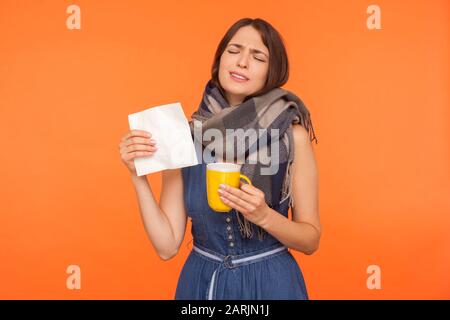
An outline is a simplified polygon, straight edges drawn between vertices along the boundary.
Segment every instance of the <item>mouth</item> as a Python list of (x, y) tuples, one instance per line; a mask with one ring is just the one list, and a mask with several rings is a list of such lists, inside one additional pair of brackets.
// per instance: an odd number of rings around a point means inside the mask
[(230, 75), (231, 79), (232, 79), (237, 82), (245, 82), (249, 81), (249, 79), (243, 75), (239, 73), (235, 72), (230, 72)]

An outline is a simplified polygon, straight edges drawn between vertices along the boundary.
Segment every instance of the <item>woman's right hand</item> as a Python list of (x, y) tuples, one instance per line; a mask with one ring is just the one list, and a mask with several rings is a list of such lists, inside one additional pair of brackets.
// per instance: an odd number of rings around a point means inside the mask
[(156, 145), (156, 141), (151, 138), (151, 133), (146, 131), (138, 130), (131, 130), (124, 135), (121, 139), (119, 146), (121, 158), (124, 163), (130, 171), (132, 173), (136, 173), (135, 165), (133, 159), (140, 157), (146, 157), (151, 156), (157, 151)]

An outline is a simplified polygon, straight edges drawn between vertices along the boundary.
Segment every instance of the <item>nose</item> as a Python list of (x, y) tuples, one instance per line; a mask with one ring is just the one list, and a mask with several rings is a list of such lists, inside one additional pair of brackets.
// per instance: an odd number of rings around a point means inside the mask
[(246, 53), (242, 53), (239, 58), (237, 62), (237, 65), (242, 68), (247, 68), (248, 66), (248, 55)]
[(247, 64), (239, 62), (238, 61), (238, 66), (242, 68), (247, 68)]

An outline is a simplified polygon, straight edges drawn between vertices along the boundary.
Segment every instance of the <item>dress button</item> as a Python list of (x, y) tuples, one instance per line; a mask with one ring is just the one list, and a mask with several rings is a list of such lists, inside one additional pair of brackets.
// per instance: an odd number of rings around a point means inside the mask
[(233, 236), (232, 238), (232, 235), (229, 235), (228, 238), (230, 240), (232, 240)]
[(232, 242), (228, 245), (230, 245), (230, 247), (234, 247), (234, 243)]
[(226, 222), (230, 222), (231, 220), (228, 216), (226, 219)]
[(227, 226), (227, 230), (230, 231), (231, 230), (231, 226)]

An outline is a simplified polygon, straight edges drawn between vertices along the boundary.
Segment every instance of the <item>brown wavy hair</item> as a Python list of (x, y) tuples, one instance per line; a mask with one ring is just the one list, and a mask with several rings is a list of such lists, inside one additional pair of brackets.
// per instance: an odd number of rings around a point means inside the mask
[(289, 77), (289, 63), (287, 53), (282, 36), (279, 33), (271, 24), (264, 20), (259, 18), (254, 19), (250, 18), (243, 18), (234, 23), (227, 31), (221, 40), (216, 50), (212, 66), (211, 73), (212, 82), (219, 88), (223, 96), (225, 91), (220, 84), (218, 76), (221, 57), (231, 39), (240, 28), (246, 26), (253, 26), (261, 35), (264, 45), (268, 48), (269, 54), (269, 66), (268, 75), (264, 86), (262, 89), (251, 95), (246, 97), (244, 101), (248, 99), (265, 93), (275, 88), (280, 87), (286, 83)]

